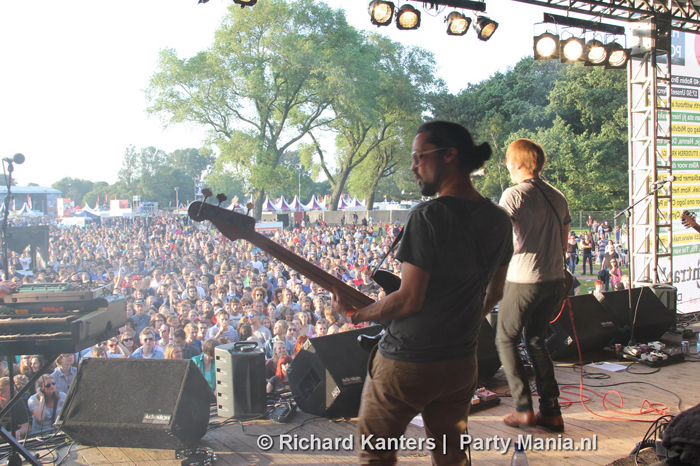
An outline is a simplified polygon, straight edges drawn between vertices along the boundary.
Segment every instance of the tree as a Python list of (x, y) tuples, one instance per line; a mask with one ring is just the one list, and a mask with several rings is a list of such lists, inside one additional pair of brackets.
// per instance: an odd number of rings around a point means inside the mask
[(161, 52), (157, 70), (151, 79), (147, 94), (151, 104), (149, 111), (164, 118), (166, 124), (188, 121), (207, 126), (221, 153), (220, 158), (248, 181), (250, 187), (256, 187), (256, 214), (258, 218), (267, 187), (280, 182), (283, 174), (277, 170), (282, 155), (314, 128), (327, 123), (325, 112), (334, 98), (343, 91), (344, 62), (355, 53), (362, 36), (347, 24), (343, 13), (311, 0), (300, 0), (290, 4), (282, 0), (266, 0), (254, 8), (238, 9), (233, 4), (216, 35), (212, 48), (189, 59), (179, 59), (172, 49)]
[(167, 164), (171, 166), (179, 169), (194, 182), (200, 180), (205, 172), (213, 165), (215, 158), (209, 150), (202, 150), (194, 148), (179, 149), (167, 155)]
[(330, 161), (327, 152), (322, 146), (318, 137), (311, 130), (312, 144), (306, 147), (303, 158), (306, 163), (312, 163), (312, 154), (318, 156), (319, 166), (329, 181), (333, 190), (329, 209), (335, 210), (349, 178), (354, 170), (366, 163), (366, 168), (357, 174), (354, 186), (360, 187), (365, 197), (372, 199), (379, 179), (392, 174), (398, 162), (397, 155), (401, 153), (398, 149), (397, 140), (410, 140), (423, 112), (426, 108), (427, 94), (435, 90), (442, 90), (444, 83), (434, 78), (435, 61), (431, 53), (421, 48), (407, 48), (380, 35), (369, 35), (358, 51), (356, 60), (349, 66), (343, 93), (333, 100), (329, 108), (334, 117), (329, 126), (336, 135), (335, 157)]
[(54, 183), (51, 187), (60, 191), (63, 198), (69, 198), (73, 200), (77, 203), (82, 203), (86, 194), (92, 190), (94, 184), (92, 181), (67, 177), (65, 177)]

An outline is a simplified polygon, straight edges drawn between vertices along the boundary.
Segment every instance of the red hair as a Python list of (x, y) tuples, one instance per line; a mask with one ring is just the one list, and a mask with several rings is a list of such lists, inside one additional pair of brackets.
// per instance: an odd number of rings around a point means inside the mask
[(287, 355), (282, 357), (278, 360), (276, 371), (275, 374), (278, 380), (282, 382), (286, 382), (287, 380), (287, 376), (283, 373), (282, 369), (282, 365), (284, 364), (288, 364), (292, 362), (292, 357)]
[(300, 335), (299, 337), (298, 335), (294, 348), (294, 355), (298, 354), (301, 349), (302, 349), (304, 345), (309, 339), (308, 335)]

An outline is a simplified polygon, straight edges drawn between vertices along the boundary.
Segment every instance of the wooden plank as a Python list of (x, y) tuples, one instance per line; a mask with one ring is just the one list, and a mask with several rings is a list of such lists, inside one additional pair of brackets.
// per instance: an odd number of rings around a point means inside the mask
[[(358, 456), (357, 445), (335, 451), (320, 451), (314, 450), (292, 451), (281, 447), (277, 436), (271, 450), (263, 451), (257, 446), (257, 438), (263, 434), (278, 436), (283, 434), (296, 435), (300, 438), (349, 438), (357, 433), (357, 420), (332, 422), (326, 419), (316, 419), (310, 414), (298, 412), (287, 425), (264, 420), (235, 423), (208, 431), (200, 444), (214, 449), (218, 456), (218, 463), (225, 466), (328, 465), (356, 465)], [(581, 439), (597, 438), (597, 451), (560, 451), (556, 449), (527, 451), (531, 464), (554, 466), (573, 464), (580, 466), (603, 466), (628, 455), (636, 443), (640, 441), (649, 427), (650, 423), (605, 419), (619, 416), (605, 409), (600, 397), (592, 395), (592, 401), (583, 406), (579, 401), (580, 374), (574, 371), (571, 364), (557, 363), (555, 370), (559, 385), (570, 387), (561, 395), (575, 402), (562, 410), (566, 428), (560, 439), (571, 439), (577, 445)], [(657, 373), (644, 375), (631, 372), (650, 372), (650, 368), (636, 364), (630, 372), (605, 372), (595, 367), (585, 367), (587, 373), (603, 373), (609, 377), (603, 380), (583, 379), (584, 386), (602, 395), (609, 390), (616, 390), (623, 397), (624, 405), (620, 408), (609, 408), (630, 413), (638, 412), (644, 400), (666, 405), (670, 414), (677, 414), (677, 400), (672, 394), (660, 389), (666, 389), (682, 397), (682, 408), (687, 409), (700, 403), (700, 391), (696, 390), (695, 363), (681, 363), (664, 367)], [(174, 460), (170, 450), (155, 450), (75, 447), (65, 464), (73, 466), (113, 466), (180, 464)], [(546, 439), (550, 441), (559, 439), (559, 434), (549, 432), (541, 428), (515, 429), (504, 424), (501, 418), (513, 410), (513, 400), (505, 396), (499, 406), (473, 414), (469, 420), (469, 435), (483, 440), (497, 436), (514, 442), (520, 435), (531, 436), (532, 441)], [(512, 444), (506, 453), (493, 448), (476, 451), (472, 450), (474, 464), (509, 465), (513, 450)], [(430, 462), (428, 451), (399, 451), (399, 463), (403, 466), (419, 466)], [(508, 387), (501, 371), (486, 383), (493, 391), (506, 392)], [(410, 424), (406, 432), (407, 437), (420, 439), (425, 437), (424, 429)], [(642, 416), (623, 416), (632, 419), (655, 420), (659, 415), (650, 414)], [(610, 400), (617, 402), (617, 398), (611, 395)], [(603, 385), (623, 384), (609, 387)]]

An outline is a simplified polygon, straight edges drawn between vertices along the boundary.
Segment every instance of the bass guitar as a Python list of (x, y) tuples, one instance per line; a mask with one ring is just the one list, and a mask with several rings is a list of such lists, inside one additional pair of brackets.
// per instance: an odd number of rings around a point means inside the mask
[(188, 215), (195, 221), (200, 222), (208, 219), (217, 228), (220, 233), (230, 240), (234, 241), (240, 239), (246, 240), (316, 283), (329, 292), (335, 290), (347, 303), (356, 308), (362, 308), (372, 304), (374, 300), (313, 264), (307, 261), (261, 234), (255, 231), (255, 219), (250, 216), (228, 210), (205, 202), (195, 201), (188, 206)]

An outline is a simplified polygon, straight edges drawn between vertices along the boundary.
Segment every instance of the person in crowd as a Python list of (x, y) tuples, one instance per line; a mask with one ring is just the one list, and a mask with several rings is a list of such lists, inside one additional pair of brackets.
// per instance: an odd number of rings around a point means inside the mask
[[(179, 347), (182, 354), (180, 359), (191, 359), (195, 356), (199, 355), (201, 352), (198, 348), (192, 345), (187, 342), (187, 336), (186, 331), (182, 329), (177, 329), (174, 333), (173, 343)], [(166, 359), (167, 357), (167, 351), (166, 353)]]
[(216, 315), (217, 323), (207, 331), (206, 339), (215, 339), (226, 338), (231, 342), (239, 341), (239, 335), (235, 328), (229, 325), (230, 317), (223, 308), (217, 309)]
[(162, 349), (155, 344), (155, 333), (153, 329), (149, 327), (146, 327), (139, 336), (141, 346), (132, 353), (130, 357), (133, 358), (156, 359), (164, 359), (164, 353)]
[(262, 345), (266, 342), (272, 338), (272, 334), (270, 330), (266, 327), (262, 326), (260, 320), (260, 313), (255, 309), (251, 307), (246, 309), (246, 316), (252, 329), (254, 338)]
[(624, 289), (624, 286), (621, 281), (622, 277), (622, 271), (619, 265), (619, 260), (614, 258), (610, 259), (610, 271), (609, 269), (610, 277), (610, 285), (613, 290), (618, 290), (618, 285), (622, 285), (622, 289)]
[(165, 347), (164, 354), (164, 359), (176, 359), (180, 360), (183, 359), (183, 352), (181, 347), (175, 343), (171, 342)]
[(132, 329), (128, 329), (120, 334), (119, 339), (123, 347), (124, 353), (126, 357), (130, 357), (133, 352), (137, 349), (139, 345), (135, 338), (135, 333)]
[(55, 381), (51, 375), (45, 374), (37, 379), (36, 388), (36, 393), (29, 398), (28, 403), (28, 408), (32, 415), (32, 426), (30, 431), (30, 435), (36, 435), (45, 436), (53, 433), (57, 429), (54, 425), (57, 417), (62, 407), (66, 397), (66, 393), (57, 391)]
[(146, 312), (145, 301), (142, 299), (136, 299), (134, 302), (134, 314), (131, 318), (134, 322), (135, 326), (134, 330), (136, 334), (140, 334), (145, 328), (149, 326), (151, 318)]
[(281, 357), (278, 361), (275, 375), (271, 377), (267, 384), (267, 393), (273, 393), (281, 395), (291, 393), (291, 386), (290, 386), (287, 372), (292, 360), (290, 356), (286, 355)]
[(279, 320), (275, 322), (273, 329), (273, 337), (265, 342), (266, 358), (273, 358), (274, 352), (273, 345), (279, 342), (283, 342), (287, 351), (287, 354), (291, 354), (293, 351), (293, 344), (286, 338), (289, 326), (285, 320)]
[(581, 244), (583, 260), (583, 267), (582, 274), (586, 276), (586, 263), (590, 264), (589, 265), (590, 271), (591, 276), (593, 273), (593, 253), (594, 243), (589, 233), (585, 232), (581, 240)]
[[(500, 201), (513, 222), (514, 236), (514, 254), (507, 273), (503, 299), (499, 304), (497, 331), (497, 347), (516, 410), (504, 417), (505, 424), (512, 427), (524, 427), (538, 425), (557, 432), (565, 430), (558, 399), (559, 391), (551, 358), (545, 344), (545, 335), (552, 320), (566, 296), (563, 256), (569, 249), (569, 229), (571, 221), (567, 200), (563, 194), (540, 177), (547, 158), (541, 145), (529, 139), (518, 139), (509, 146), (506, 153), (506, 165), (514, 186), (505, 190)], [(539, 413), (534, 412), (530, 384), (518, 347), (522, 339), (523, 331), (527, 351), (534, 369), (539, 401)]]
[(274, 341), (273, 348), (272, 357), (265, 362), (266, 379), (268, 380), (275, 375), (277, 368), (277, 364), (280, 358), (284, 356), (288, 356), (289, 354), (283, 341)]
[(221, 344), (217, 339), (208, 339), (203, 344), (201, 354), (193, 357), (192, 360), (201, 371), (208, 383), (213, 395), (216, 388), (216, 379), (215, 356), (215, 348)]
[[(29, 431), (29, 418), (26, 404), (23, 400), (19, 400), (12, 408), (10, 412), (6, 416), (2, 418), (2, 427), (12, 435), (11, 428), (11, 416), (15, 417), (15, 426), (14, 437), (18, 440), (25, 439)], [(0, 377), (0, 410), (4, 409), (9, 403), (11, 399), (10, 394), (10, 381), (9, 377)]]
[(120, 342), (118, 338), (114, 337), (115, 338), (110, 338), (107, 342), (107, 358), (127, 358), (131, 354), (127, 348)]
[(74, 379), (78, 369), (74, 367), (75, 359), (75, 355), (72, 353), (66, 353), (58, 356), (55, 361), (56, 368), (51, 375), (56, 383), (56, 390), (59, 392), (67, 393)]
[(572, 275), (575, 273), (575, 267), (577, 262), (578, 254), (578, 244), (575, 232), (570, 232), (567, 244), (566, 256), (568, 269)]

